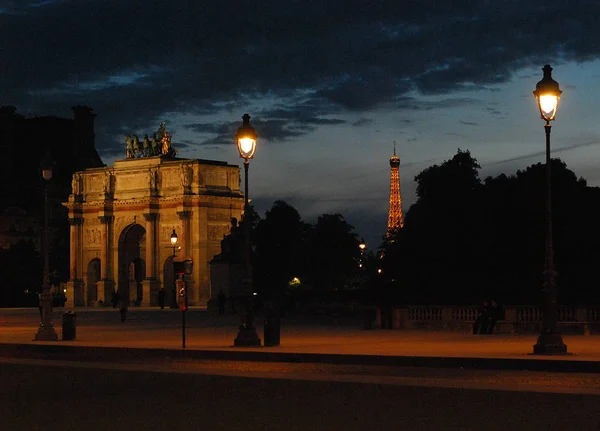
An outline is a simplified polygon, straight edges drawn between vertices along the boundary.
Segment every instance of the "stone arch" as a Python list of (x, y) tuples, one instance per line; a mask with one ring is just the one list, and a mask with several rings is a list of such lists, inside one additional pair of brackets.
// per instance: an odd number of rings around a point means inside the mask
[(87, 266), (86, 281), (86, 298), (85, 298), (87, 306), (95, 306), (97, 302), (98, 296), (97, 287), (98, 289), (97, 283), (100, 279), (101, 269), (101, 262), (99, 258), (94, 258), (89, 261)]
[(139, 305), (142, 300), (142, 281), (145, 277), (146, 268), (145, 261), (142, 256), (145, 256), (145, 229), (140, 225), (136, 223), (132, 223), (124, 228), (119, 236), (118, 249), (118, 277), (117, 289), (121, 296), (122, 300), (131, 305)]
[(163, 287), (165, 294), (165, 306), (173, 308), (177, 308), (176, 298), (175, 291), (175, 277), (173, 261), (174, 259), (174, 255), (168, 256), (163, 265)]

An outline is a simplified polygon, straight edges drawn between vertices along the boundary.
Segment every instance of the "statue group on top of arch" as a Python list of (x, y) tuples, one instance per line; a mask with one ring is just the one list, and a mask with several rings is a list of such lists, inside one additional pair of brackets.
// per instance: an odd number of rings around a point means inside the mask
[(158, 131), (153, 134), (151, 140), (146, 133), (143, 140), (141, 143), (137, 135), (129, 135), (125, 137), (126, 147), (126, 159), (165, 155), (173, 158), (177, 153), (177, 151), (171, 144), (171, 136), (166, 129), (166, 121), (160, 124)]

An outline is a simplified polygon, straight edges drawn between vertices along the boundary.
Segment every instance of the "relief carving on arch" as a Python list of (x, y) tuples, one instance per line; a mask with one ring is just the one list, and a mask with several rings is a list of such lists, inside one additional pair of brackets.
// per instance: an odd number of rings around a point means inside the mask
[(85, 239), (87, 244), (90, 245), (100, 245), (101, 243), (101, 230), (96, 228), (86, 228), (85, 231)]
[(158, 167), (148, 168), (148, 174), (147, 172), (148, 180), (148, 185), (151, 191), (155, 191), (157, 187), (158, 183)]
[(178, 173), (174, 170), (176, 169), (170, 169), (162, 170), (161, 168), (162, 180), (161, 187), (165, 188), (174, 187), (178, 186)]
[(213, 221), (228, 221), (230, 220), (230, 216), (228, 212), (216, 211), (212, 211), (208, 213), (208, 220)]
[(104, 170), (104, 178), (103, 185), (104, 193), (108, 195), (112, 195), (114, 192), (114, 185), (115, 181), (114, 180), (113, 169), (108, 168)]
[(193, 171), (191, 163), (182, 163), (180, 167), (180, 181), (181, 185), (183, 188), (187, 188), (191, 186), (193, 175)]
[(82, 181), (82, 177), (81, 173), (77, 172), (75, 172), (72, 177), (72, 194), (77, 196), (78, 195), (82, 194), (83, 191), (81, 186)]

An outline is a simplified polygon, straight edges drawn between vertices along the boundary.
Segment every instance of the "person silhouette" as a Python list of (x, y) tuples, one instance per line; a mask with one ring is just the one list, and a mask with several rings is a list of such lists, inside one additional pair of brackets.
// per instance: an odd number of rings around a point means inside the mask
[(158, 293), (158, 299), (159, 305), (161, 309), (164, 309), (165, 303), (165, 292), (163, 288), (160, 288), (159, 292)]
[(474, 323), (473, 330), (473, 334), (484, 334), (488, 333), (489, 319), (489, 305), (487, 300), (485, 300), (482, 305), (478, 310), (478, 315)]
[(487, 330), (487, 334), (492, 334), (494, 330), (496, 324), (498, 320), (503, 320), (503, 311), (500, 305), (494, 300), (492, 300), (489, 311)]

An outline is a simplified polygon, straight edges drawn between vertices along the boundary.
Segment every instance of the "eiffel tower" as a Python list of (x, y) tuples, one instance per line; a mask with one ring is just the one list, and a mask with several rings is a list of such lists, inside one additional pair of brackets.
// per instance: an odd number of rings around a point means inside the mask
[(390, 195), (387, 230), (386, 233), (386, 237), (392, 236), (395, 231), (403, 227), (404, 222), (403, 218), (400, 188), (399, 170), (400, 160), (396, 154), (395, 141), (394, 144), (394, 153), (390, 160), (391, 173), (390, 176)]

